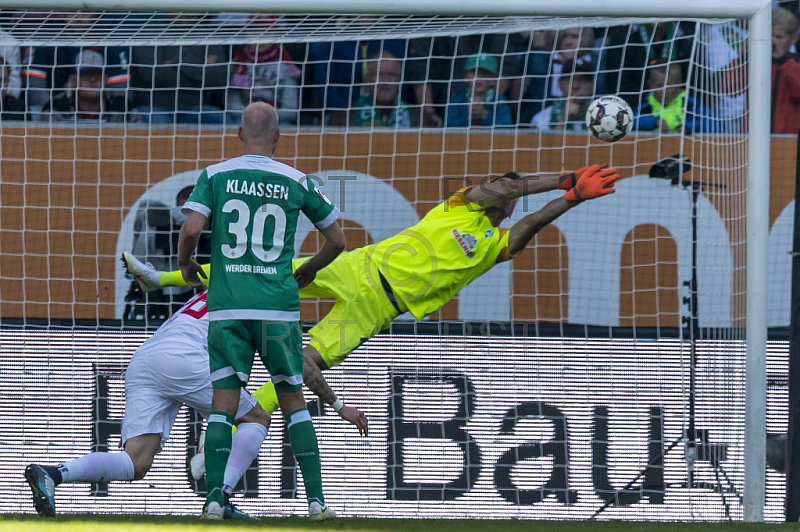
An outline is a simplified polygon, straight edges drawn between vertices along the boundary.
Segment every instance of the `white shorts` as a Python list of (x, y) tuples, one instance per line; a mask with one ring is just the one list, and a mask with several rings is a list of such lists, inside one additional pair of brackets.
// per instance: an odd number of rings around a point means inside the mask
[[(189, 345), (177, 343), (167, 344), (162, 342), (155, 346), (137, 350), (133, 356), (125, 374), (125, 393), (126, 399), (121, 438), (123, 445), (128, 439), (145, 434), (160, 434), (162, 447), (167, 440), (182, 403), (193, 408), (207, 420), (210, 413), (213, 392), (207, 352), (187, 352)], [(242, 389), (235, 418), (239, 419), (256, 406), (257, 402), (250, 393)]]

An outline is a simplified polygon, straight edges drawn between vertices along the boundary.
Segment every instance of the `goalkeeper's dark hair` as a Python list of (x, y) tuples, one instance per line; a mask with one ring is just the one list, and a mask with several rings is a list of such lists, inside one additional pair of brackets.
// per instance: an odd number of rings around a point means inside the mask
[(494, 177), (490, 179), (490, 182), (497, 181), (495, 180), (506, 178), (513, 180), (517, 180), (522, 178), (521, 177), (518, 173), (511, 171), (499, 177)]

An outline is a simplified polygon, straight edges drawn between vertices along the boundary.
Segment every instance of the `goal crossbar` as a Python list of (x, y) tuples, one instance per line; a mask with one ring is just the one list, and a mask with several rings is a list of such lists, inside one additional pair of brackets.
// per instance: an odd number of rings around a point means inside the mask
[[(488, 3), (482, 0), (451, 0), (432, 3), (425, 0), (378, 1), (372, 0), (327, 0), (323, 2), (316, 0), (301, 0), (289, 3), (275, 1), (243, 0), (223, 6), (226, 11), (237, 12), (259, 12), (282, 13), (292, 12), (346, 14), (394, 14), (405, 13), (421, 15), (452, 15), (517, 16), (534, 15), (554, 17), (599, 16), (615, 17), (644, 16), (667, 17), (671, 16), (692, 17), (751, 18), (772, 4), (766, 1), (736, 0), (697, 2), (692, 0), (631, 2), (551, 2), (544, 0), (506, 0), (502, 2)], [(176, 2), (166, 5), (159, 0), (122, 0), (110, 2), (103, 0), (84, 0), (79, 6), (85, 10), (149, 11), (220, 11), (220, 2), (213, 0), (204, 0)], [(25, 3), (26, 9), (75, 9), (76, 3), (71, 0), (33, 0)], [(1, 0), (0, 8), (19, 8), (19, 2), (11, 0)]]

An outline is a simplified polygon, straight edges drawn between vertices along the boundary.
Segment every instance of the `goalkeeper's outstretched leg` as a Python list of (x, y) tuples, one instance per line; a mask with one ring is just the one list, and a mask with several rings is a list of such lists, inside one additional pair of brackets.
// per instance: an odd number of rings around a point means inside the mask
[[(164, 272), (156, 270), (149, 262), (145, 263), (139, 260), (129, 252), (123, 252), (121, 259), (124, 268), (127, 273), (132, 276), (143, 293), (149, 293), (163, 288), (169, 286), (176, 286), (189, 287), (183, 279), (179, 270), (171, 272)], [(210, 270), (210, 265), (208, 264), (202, 266), (207, 277)]]

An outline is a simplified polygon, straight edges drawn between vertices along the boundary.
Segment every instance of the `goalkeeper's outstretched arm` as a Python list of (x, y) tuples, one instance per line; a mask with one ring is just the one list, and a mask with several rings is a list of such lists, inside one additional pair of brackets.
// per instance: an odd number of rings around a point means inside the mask
[(530, 240), (542, 229), (561, 215), (569, 210), (571, 206), (563, 196), (552, 201), (536, 212), (528, 215), (513, 225), (509, 233), (508, 240), (508, 250), (510, 255), (514, 256), (525, 248)]
[(565, 195), (552, 201), (536, 212), (528, 215), (512, 226), (508, 238), (508, 250), (510, 255), (514, 256), (525, 248), (530, 240), (543, 228), (573, 207), (584, 201), (615, 193), (614, 183), (620, 177), (613, 168), (607, 169), (600, 165), (596, 165), (587, 169), (575, 180), (575, 186), (569, 189)]
[(476, 186), (471, 187), (466, 194), (466, 198), (484, 208), (498, 207), (507, 202), (525, 196), (559, 189), (568, 191), (574, 187), (580, 177), (588, 171), (595, 171), (603, 168), (607, 165), (593, 165), (576, 171), (557, 174), (553, 173), (547, 174), (518, 174), (514, 172), (509, 172), (499, 178), (489, 179)]

